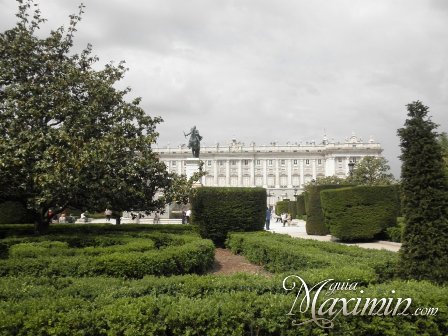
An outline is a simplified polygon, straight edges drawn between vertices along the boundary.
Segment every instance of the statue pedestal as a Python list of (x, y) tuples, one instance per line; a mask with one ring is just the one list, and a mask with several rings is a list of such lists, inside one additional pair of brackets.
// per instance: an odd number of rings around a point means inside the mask
[[(189, 158), (185, 160), (186, 170), (186, 175), (189, 180), (193, 175), (195, 173), (199, 172), (200, 160), (199, 158)], [(195, 187), (199, 187), (202, 186), (201, 180), (200, 180), (196, 182), (195, 182), (193, 186)]]

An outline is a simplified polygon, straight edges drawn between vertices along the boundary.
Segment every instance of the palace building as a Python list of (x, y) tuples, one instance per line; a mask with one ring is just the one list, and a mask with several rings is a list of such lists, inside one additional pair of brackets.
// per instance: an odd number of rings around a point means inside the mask
[[(372, 139), (366, 142), (354, 134), (341, 143), (325, 138), (319, 143), (314, 142), (298, 143), (282, 145), (275, 143), (267, 145), (257, 145), (253, 143), (246, 145), (234, 139), (227, 145), (216, 144), (215, 146), (207, 146), (201, 145), (200, 158), (204, 163), (203, 169), (208, 173), (201, 180), (203, 186), (242, 187), (263, 187), (267, 189), (268, 195), (268, 204), (272, 205), (278, 200), (288, 198), (293, 199), (295, 195), (301, 193), (305, 184), (320, 177), (331, 176), (346, 177), (349, 173), (349, 163), (358, 161), (366, 156), (380, 156), (383, 150), (380, 145)], [(157, 147), (153, 148), (170, 171), (182, 174), (186, 173), (186, 160), (192, 157), (191, 150), (184, 144), (177, 147)]]

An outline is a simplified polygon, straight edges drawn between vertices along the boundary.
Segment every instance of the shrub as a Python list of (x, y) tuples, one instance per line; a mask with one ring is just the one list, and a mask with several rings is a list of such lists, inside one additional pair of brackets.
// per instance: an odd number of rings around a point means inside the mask
[(305, 198), (304, 194), (300, 194), (302, 195), (298, 195), (296, 199), (297, 213), (297, 215), (300, 217), (304, 217), (302, 216), (306, 215), (305, 202)]
[(29, 212), (23, 204), (19, 202), (13, 201), (7, 201), (0, 204), (0, 224), (17, 224), (28, 223), (32, 222), (32, 217)]
[(326, 235), (330, 232), (325, 224), (325, 218), (322, 211), (321, 204), (320, 195), (320, 191), (327, 189), (334, 189), (343, 187), (347, 186), (339, 185), (310, 185), (307, 192), (306, 197), (306, 201), (307, 206), (306, 211), (307, 215), (306, 222), (306, 230), (307, 234), (312, 235)]
[[(18, 243), (16, 239), (9, 242), (13, 244), (9, 249), (9, 259), (0, 261), (0, 275), (67, 276), (83, 276), (106, 275), (118, 277), (139, 278), (149, 274), (160, 275), (165, 275), (191, 273), (203, 273), (212, 266), (214, 259), (214, 246), (211, 241), (203, 240), (196, 236), (160, 234), (153, 235), (154, 241), (150, 240), (150, 235), (143, 239), (129, 237), (123, 240), (127, 243), (111, 246), (85, 246), (81, 248), (71, 248), (67, 242), (55, 241), (32, 242)], [(114, 238), (115, 242), (120, 242), (118, 238)]]
[(395, 225), (397, 214), (397, 194), (395, 186), (359, 186), (333, 190), (325, 190), (321, 192), (321, 201), (326, 223), (330, 232), (333, 236), (343, 240), (373, 239), (375, 235)]
[(343, 281), (348, 278), (367, 283), (380, 281), (392, 278), (398, 258), (396, 253), (387, 251), (369, 250), (354, 246), (341, 245), (331, 242), (321, 242), (313, 240), (299, 239), (284, 235), (265, 232), (255, 233), (234, 233), (230, 234), (226, 244), (235, 253), (241, 253), (254, 263), (264, 265), (267, 270), (273, 272), (297, 272), (314, 280), (321, 281), (323, 276)]
[(282, 214), (283, 213), (288, 213), (289, 211), (289, 203), (291, 202), (287, 201), (283, 200), (284, 201), (278, 201), (275, 206), (275, 214), (278, 216)]
[(222, 246), (227, 236), (227, 233), (233, 231), (250, 231), (263, 230), (265, 220), (266, 204), (267, 197), (265, 188), (230, 188), (208, 187), (197, 188), (197, 192), (192, 201), (192, 221), (197, 227), (201, 237), (211, 239), (217, 245)]

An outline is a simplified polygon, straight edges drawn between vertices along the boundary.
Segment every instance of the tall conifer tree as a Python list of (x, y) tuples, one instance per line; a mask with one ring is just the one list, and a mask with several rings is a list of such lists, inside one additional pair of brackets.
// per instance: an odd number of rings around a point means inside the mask
[(428, 115), (428, 108), (418, 101), (407, 105), (408, 117), (403, 128), (398, 129), (398, 134), (401, 139), (402, 159), (402, 172), (403, 212), (406, 223), (403, 240), (403, 245), (400, 252), (400, 274), (406, 278), (427, 279), (439, 282), (448, 282), (448, 187), (444, 174), (444, 166), (441, 146), (438, 140), (438, 135), (436, 131), (437, 125), (433, 123)]

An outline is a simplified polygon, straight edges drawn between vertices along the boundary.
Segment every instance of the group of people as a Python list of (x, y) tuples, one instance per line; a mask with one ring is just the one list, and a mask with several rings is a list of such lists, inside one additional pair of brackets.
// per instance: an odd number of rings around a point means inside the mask
[[(292, 219), (291, 214), (287, 213), (283, 213), (279, 216), (277, 216), (277, 218), (276, 222), (279, 222), (280, 220), (284, 228), (286, 225), (290, 226), (292, 221)], [(266, 209), (266, 213), (265, 222), (266, 230), (270, 230), (270, 224), (273, 214), (273, 210), (271, 207), (267, 207)]]

